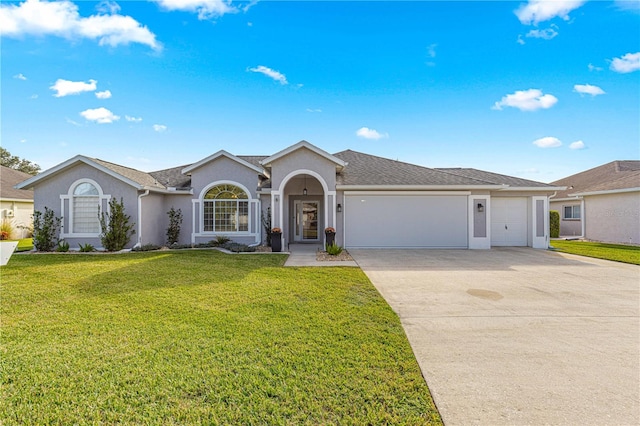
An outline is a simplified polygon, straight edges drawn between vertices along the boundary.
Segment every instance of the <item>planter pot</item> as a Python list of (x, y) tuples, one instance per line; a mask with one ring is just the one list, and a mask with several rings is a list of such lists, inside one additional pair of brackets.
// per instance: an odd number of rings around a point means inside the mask
[(325, 232), (326, 241), (326, 245), (330, 246), (334, 244), (335, 240), (335, 233), (333, 232)]
[(281, 252), (282, 250), (282, 238), (281, 240), (282, 233), (271, 233), (271, 244), (272, 252)]
[(3, 266), (7, 264), (13, 253), (18, 244), (17, 241), (6, 242), (2, 241), (4, 242), (0, 242), (0, 266)]

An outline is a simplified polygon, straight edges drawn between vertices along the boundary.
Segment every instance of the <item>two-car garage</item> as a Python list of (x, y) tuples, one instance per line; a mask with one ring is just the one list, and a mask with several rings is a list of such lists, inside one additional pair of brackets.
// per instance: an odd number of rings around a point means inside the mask
[(345, 195), (345, 224), (345, 246), (353, 248), (468, 248), (468, 195), (433, 195), (416, 192), (392, 194), (387, 193), (377, 194), (358, 193)]
[[(469, 240), (469, 215), (474, 213), (475, 204), (469, 208), (469, 195), (451, 193), (443, 194), (423, 192), (372, 193), (363, 192), (345, 193), (344, 202), (344, 217), (345, 247), (350, 248), (469, 248)], [(528, 197), (490, 197), (490, 241), (492, 246), (528, 246)]]

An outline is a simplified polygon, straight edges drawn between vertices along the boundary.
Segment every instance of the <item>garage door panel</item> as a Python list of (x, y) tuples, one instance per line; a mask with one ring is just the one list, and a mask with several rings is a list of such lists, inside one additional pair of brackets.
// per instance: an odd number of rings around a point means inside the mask
[(491, 199), (491, 242), (492, 246), (527, 246), (527, 198), (523, 197), (504, 198), (495, 197)]
[(467, 198), (463, 196), (419, 196), (369, 195), (348, 195), (345, 199), (345, 230), (346, 246), (368, 248), (387, 247), (391, 248), (430, 247), (451, 248), (467, 247)]

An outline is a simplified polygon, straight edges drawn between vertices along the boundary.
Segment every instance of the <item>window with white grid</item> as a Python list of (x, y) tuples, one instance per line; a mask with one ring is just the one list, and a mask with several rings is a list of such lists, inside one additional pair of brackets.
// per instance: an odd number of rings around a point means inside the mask
[(99, 192), (95, 186), (90, 183), (85, 182), (77, 185), (73, 193), (72, 206), (73, 214), (72, 233), (89, 233), (96, 234), (100, 232), (99, 213), (100, 197)]
[(248, 226), (249, 220), (249, 203), (247, 194), (239, 187), (229, 184), (222, 184), (212, 188), (205, 194), (203, 202), (203, 220), (204, 232), (245, 232), (249, 230)]

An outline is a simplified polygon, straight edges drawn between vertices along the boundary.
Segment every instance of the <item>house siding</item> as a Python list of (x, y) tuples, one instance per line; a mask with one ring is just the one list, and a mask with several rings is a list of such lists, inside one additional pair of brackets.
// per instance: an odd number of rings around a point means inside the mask
[[(69, 225), (69, 203), (65, 201), (65, 218), (61, 210), (61, 195), (66, 195), (73, 183), (80, 179), (90, 179), (99, 184), (104, 194), (123, 201), (126, 215), (131, 216), (131, 222), (135, 223), (137, 233), (138, 220), (137, 197), (138, 191), (133, 187), (97, 169), (85, 164), (75, 164), (64, 171), (38, 183), (34, 192), (34, 210), (44, 212), (45, 207), (51, 209), (57, 217), (61, 217), (65, 232), (71, 229)], [(103, 247), (99, 238), (67, 236), (63, 239), (69, 243), (72, 249), (77, 249), (79, 244), (91, 244), (97, 247)], [(135, 234), (125, 248), (131, 248), (137, 241)], [(104, 209), (106, 203), (102, 203)]]
[(640, 244), (640, 192), (631, 192), (627, 193), (585, 196), (585, 210), (584, 214), (585, 226), (585, 238), (596, 241), (632, 244)]

